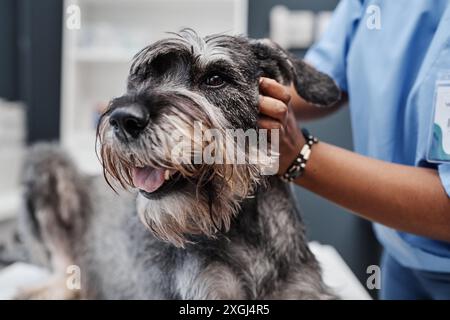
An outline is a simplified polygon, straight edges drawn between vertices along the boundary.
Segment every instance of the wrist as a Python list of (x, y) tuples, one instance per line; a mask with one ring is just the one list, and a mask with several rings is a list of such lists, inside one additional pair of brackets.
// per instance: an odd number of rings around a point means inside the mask
[(280, 138), (279, 154), (280, 154), (279, 160), (278, 175), (281, 176), (285, 173), (288, 168), (296, 158), (300, 150), (306, 142), (304, 137), (296, 123), (294, 123)]
[(310, 134), (307, 129), (302, 129), (301, 134), (303, 138), (303, 142), (300, 148), (298, 148), (295, 157), (280, 176), (284, 181), (288, 182), (292, 182), (301, 177), (306, 169), (307, 164), (310, 158), (312, 151), (314, 145), (318, 143), (318, 139)]

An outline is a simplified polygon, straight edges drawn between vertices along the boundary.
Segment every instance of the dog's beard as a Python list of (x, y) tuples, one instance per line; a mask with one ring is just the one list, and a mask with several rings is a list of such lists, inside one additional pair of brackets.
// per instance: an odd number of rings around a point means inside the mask
[(173, 244), (178, 247), (184, 247), (185, 244), (192, 241), (194, 235), (203, 235), (212, 238), (216, 237), (217, 233), (221, 231), (226, 232), (230, 227), (232, 219), (237, 213), (239, 209), (239, 204), (242, 199), (246, 197), (246, 194), (237, 192), (227, 182), (219, 181), (223, 178), (219, 178), (196, 190), (192, 190), (170, 193), (163, 198), (156, 200), (149, 200), (139, 194), (137, 201), (137, 207), (139, 216), (142, 222), (158, 237)]
[[(162, 196), (149, 199), (141, 194), (138, 195), (137, 208), (141, 221), (159, 238), (181, 248), (191, 241), (193, 235), (202, 235), (213, 238), (220, 232), (225, 232), (229, 230), (232, 220), (239, 210), (241, 201), (252, 194), (261, 181), (261, 168), (257, 161), (250, 158), (257, 153), (248, 148), (237, 146), (235, 138), (229, 134), (229, 125), (219, 108), (212, 105), (199, 95), (191, 92), (178, 93), (167, 100), (168, 104), (165, 108), (165, 112), (158, 121), (150, 125), (139, 140), (128, 143), (123, 143), (114, 138), (112, 131), (108, 124), (107, 115), (102, 118), (99, 127), (100, 154), (106, 179), (111, 177), (124, 188), (134, 188), (133, 168), (148, 166), (173, 172), (187, 180), (187, 187), (173, 191), (169, 190)], [(196, 151), (204, 152), (205, 142), (200, 140), (195, 135), (195, 123), (202, 123), (202, 130), (213, 128), (225, 138), (220, 144), (215, 144), (214, 152), (225, 156), (229, 154), (232, 145), (234, 159), (245, 159), (244, 163), (231, 162), (208, 164), (195, 162)], [(173, 158), (173, 149), (179, 147), (180, 136), (191, 145), (191, 152), (187, 157), (192, 161), (187, 161), (185, 152), (182, 161)]]

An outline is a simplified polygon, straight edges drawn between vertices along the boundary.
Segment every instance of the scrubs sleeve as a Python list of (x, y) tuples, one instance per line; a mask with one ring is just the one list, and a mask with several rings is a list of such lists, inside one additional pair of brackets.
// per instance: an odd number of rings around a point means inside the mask
[(331, 20), (324, 33), (316, 44), (312, 46), (305, 56), (305, 60), (317, 69), (333, 78), (342, 91), (347, 91), (346, 62), (348, 53), (354, 33), (363, 13), (363, 1), (359, 0), (341, 0), (333, 14)]

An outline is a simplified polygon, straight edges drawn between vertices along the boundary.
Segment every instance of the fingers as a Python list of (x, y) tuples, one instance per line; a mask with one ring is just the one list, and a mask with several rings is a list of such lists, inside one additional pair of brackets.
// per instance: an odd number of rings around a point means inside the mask
[(288, 114), (288, 104), (291, 98), (288, 89), (274, 80), (269, 78), (262, 77), (260, 80), (260, 90), (261, 94), (259, 104), (259, 110), (262, 115), (272, 118), (278, 121), (283, 125), (285, 125)]
[(269, 96), (278, 100), (280, 100), (286, 104), (288, 104), (291, 98), (291, 97), (287, 88), (281, 84), (274, 80), (269, 78), (261, 77), (260, 79), (260, 83), (259, 85), (261, 94), (265, 96)]
[(271, 130), (278, 130), (282, 131), (284, 130), (284, 126), (281, 122), (274, 119), (270, 117), (264, 116), (260, 116), (260, 117), (258, 120), (258, 126), (261, 128)]
[(259, 101), (259, 110), (262, 116), (266, 116), (274, 119), (279, 121), (280, 123), (284, 125), (286, 121), (288, 113), (288, 106), (281, 101), (275, 98), (267, 96), (260, 96)]
[[(289, 102), (291, 98), (289, 93), (289, 89), (273, 80), (268, 78), (261, 78), (260, 83), (259, 112), (258, 127), (274, 132), (271, 130), (279, 130), (279, 139), (280, 161), (279, 172), (284, 173), (292, 162), (298, 152), (300, 145), (303, 145), (302, 140), (303, 138), (298, 128), (294, 113), (289, 106)], [(269, 135), (269, 141), (272, 135)]]

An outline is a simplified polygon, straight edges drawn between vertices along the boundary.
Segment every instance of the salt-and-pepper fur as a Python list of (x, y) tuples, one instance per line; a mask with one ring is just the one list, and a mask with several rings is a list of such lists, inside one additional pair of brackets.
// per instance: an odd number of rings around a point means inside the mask
[[(165, 156), (173, 145), (168, 134), (177, 127), (191, 133), (193, 121), (201, 121), (205, 127), (223, 130), (227, 128), (256, 129), (258, 113), (258, 80), (262, 75), (286, 84), (293, 82), (299, 94), (305, 99), (319, 106), (330, 105), (339, 99), (340, 93), (331, 79), (290, 55), (268, 40), (251, 40), (244, 37), (217, 35), (201, 38), (193, 31), (188, 29), (148, 46), (135, 56), (128, 80), (127, 92), (121, 97), (114, 99), (99, 122), (99, 154), (105, 169), (105, 176), (116, 189), (116, 194), (102, 177), (85, 177), (75, 167), (70, 158), (55, 145), (43, 144), (31, 148), (23, 171), (24, 203), (21, 219), (22, 235), (33, 261), (49, 267), (54, 275), (49, 284), (22, 292), (22, 297), (31, 298), (162, 299), (323, 299), (334, 298), (322, 281), (319, 265), (308, 247), (303, 223), (292, 198), (289, 186), (275, 176), (263, 177), (257, 164), (215, 164), (195, 166), (173, 163)], [(157, 196), (148, 198), (134, 189), (130, 171), (132, 167), (145, 165), (166, 168), (177, 172), (186, 181), (177, 188), (167, 188)], [(137, 105), (146, 110), (150, 119), (143, 132), (133, 139), (118, 139), (109, 120), (116, 108), (132, 108)], [(76, 264), (81, 272), (81, 290), (73, 290), (67, 287), (66, 267)], [(218, 73), (224, 80), (224, 85), (214, 88), (205, 85), (205, 77)]]

